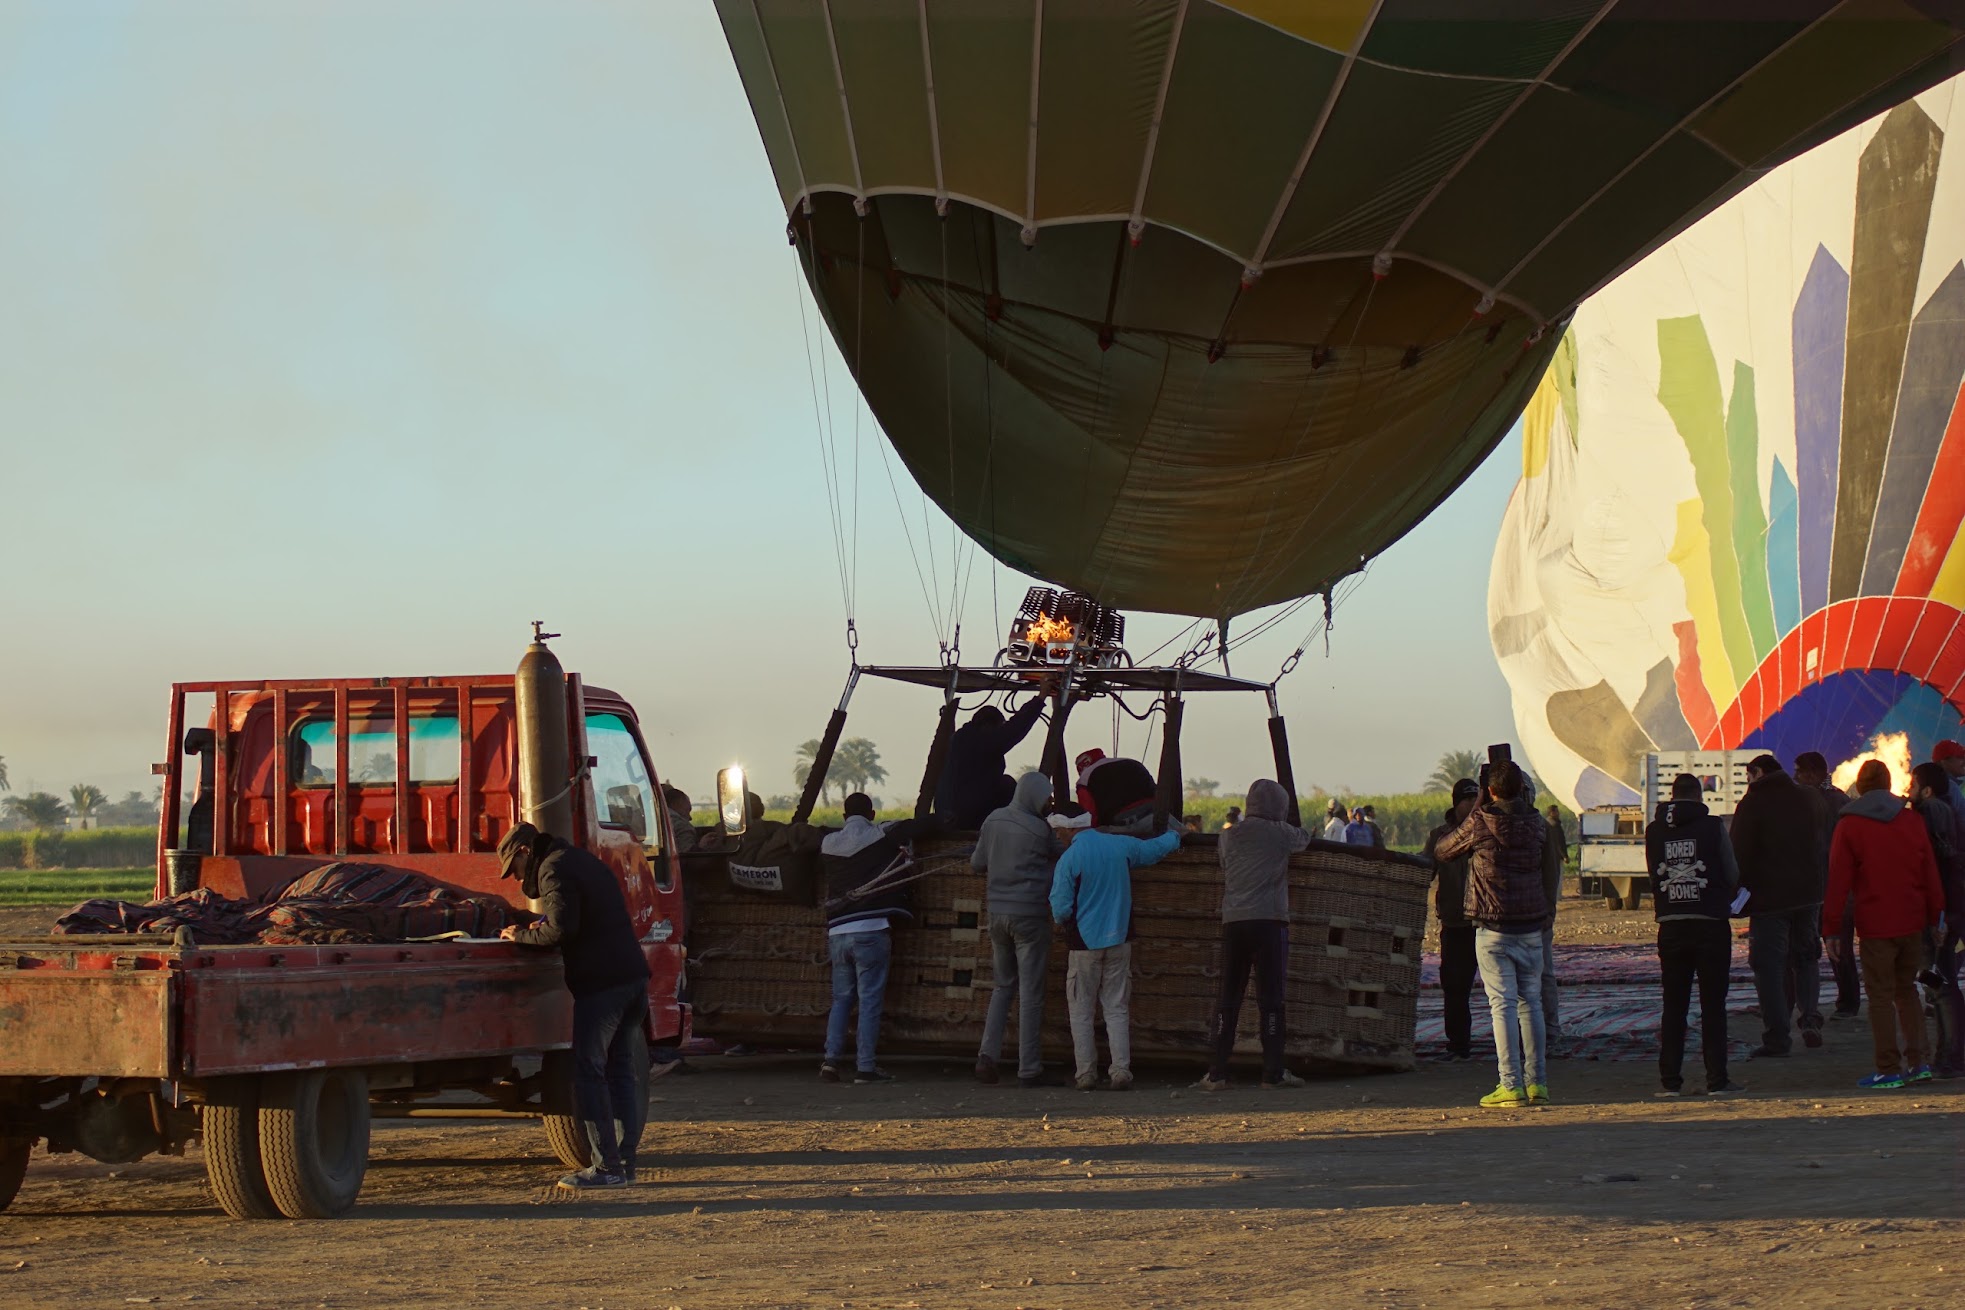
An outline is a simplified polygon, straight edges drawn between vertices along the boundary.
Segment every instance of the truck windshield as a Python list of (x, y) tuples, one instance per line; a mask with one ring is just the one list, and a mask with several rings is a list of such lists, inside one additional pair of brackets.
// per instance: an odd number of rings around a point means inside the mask
[(643, 845), (654, 844), (660, 831), (652, 783), (631, 730), (618, 715), (588, 714), (586, 721), (588, 751), (593, 760), (592, 778), (601, 826), (625, 828)]
[[(455, 715), (411, 719), (409, 738), (410, 781), (416, 782), (453, 782), (458, 778), (459, 760), (458, 725)], [(396, 735), (392, 719), (362, 719), (349, 733), (349, 783), (356, 786), (394, 786), (396, 774)], [(335, 735), (332, 720), (316, 719), (303, 722), (294, 730), (295, 762), (292, 775), (298, 787), (325, 787), (334, 785)]]

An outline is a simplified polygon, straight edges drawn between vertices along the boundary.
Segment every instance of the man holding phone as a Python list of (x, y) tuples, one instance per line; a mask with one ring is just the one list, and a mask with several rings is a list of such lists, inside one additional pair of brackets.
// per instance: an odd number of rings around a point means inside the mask
[(1477, 962), (1490, 1005), (1499, 1076), (1497, 1088), (1479, 1102), (1483, 1107), (1498, 1108), (1548, 1102), (1545, 1026), (1541, 1003), (1542, 931), (1550, 909), (1543, 882), (1543, 854), (1547, 837), (1545, 822), (1525, 797), (1526, 779), (1505, 745), (1491, 748), (1483, 776), (1485, 800), (1434, 845), (1436, 861), (1468, 857), (1467, 910), (1475, 928)]

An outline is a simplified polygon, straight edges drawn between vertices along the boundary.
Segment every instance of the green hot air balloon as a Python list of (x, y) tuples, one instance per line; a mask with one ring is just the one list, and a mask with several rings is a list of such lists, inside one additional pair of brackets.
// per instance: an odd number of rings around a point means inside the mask
[(1222, 618), (1324, 589), (1403, 535), (1457, 486), (1504, 435), (1538, 381), (1573, 306), (1621, 270), (1776, 164), (1965, 67), (1965, 10), (1950, 0), (1235, 0), (717, 0), (812, 289), (871, 409), (925, 493), (998, 560), (1115, 606)]

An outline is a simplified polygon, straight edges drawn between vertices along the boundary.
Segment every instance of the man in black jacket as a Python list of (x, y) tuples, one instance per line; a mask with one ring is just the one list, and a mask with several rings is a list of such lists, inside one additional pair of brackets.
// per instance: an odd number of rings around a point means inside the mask
[(1752, 1052), (1754, 1058), (1788, 1056), (1792, 1048), (1791, 1012), (1798, 1011), (1798, 1024), (1806, 1046), (1821, 1047), (1823, 1023), (1818, 1004), (1821, 910), (1827, 871), (1817, 810), (1774, 756), (1762, 754), (1748, 763), (1749, 787), (1738, 803), (1729, 828), (1743, 891), (1748, 891), (1749, 956), (1762, 1016), (1763, 1044)]
[(858, 791), (845, 798), (843, 827), (823, 839), (821, 850), (826, 871), (828, 935), (833, 991), (820, 1076), (825, 1082), (841, 1082), (847, 1032), (857, 1000), (858, 1022), (854, 1084), (893, 1082), (892, 1075), (877, 1067), (876, 1052), (892, 950), (891, 920), (912, 917), (908, 905), (912, 883), (903, 867), (906, 844), (935, 830), (935, 821), (902, 820), (877, 823), (872, 800)]
[(646, 1115), (647, 1091), (635, 1054), (636, 1036), (647, 1019), (649, 969), (614, 873), (596, 857), (526, 823), (518, 823), (500, 841), (498, 853), (504, 877), (519, 879), (527, 898), (543, 902), (544, 922), (530, 927), (506, 926), (499, 935), (526, 947), (559, 949), (567, 986), (573, 997), (573, 1079), (576, 1104), (589, 1144), (591, 1165), (558, 1180), (563, 1188), (612, 1187), (634, 1182), (638, 1145)]
[(1695, 978), (1700, 994), (1702, 1054), (1707, 1076), (1706, 1091), (1714, 1094), (1742, 1090), (1728, 1079), (1726, 999), (1731, 961), (1731, 939), (1727, 921), (1739, 876), (1726, 826), (1703, 805), (1700, 779), (1682, 772), (1673, 782), (1671, 801), (1661, 805), (1645, 832), (1646, 860), (1651, 882), (1663, 992), (1659, 1062), (1663, 1095), (1682, 1095), (1682, 1066), (1690, 1000)]
[[(1833, 784), (1825, 757), (1819, 752), (1809, 751), (1796, 755), (1792, 776), (1810, 802), (1820, 828), (1825, 864), (1836, 824), (1849, 800), (1848, 793)], [(1855, 1019), (1860, 1012), (1861, 984), (1855, 949), (1853, 906), (1845, 906), (1842, 911), (1841, 954), (1830, 952), (1831, 966), (1836, 986), (1835, 1019)]]
[(1046, 702), (1042, 695), (1034, 695), (1007, 719), (994, 705), (983, 705), (951, 736), (943, 772), (936, 790), (934, 813), (952, 827), (966, 830), (977, 829), (992, 811), (1010, 802), (1015, 787), (1007, 772), (1007, 756), (1035, 726)]
[(1440, 926), (1440, 971), (1445, 1037), (1450, 1058), (1457, 1061), (1471, 1060), (1471, 991), (1477, 968), (1474, 925), (1467, 915), (1465, 904), (1469, 859), (1464, 855), (1451, 860), (1437, 858), (1435, 847), (1464, 820), (1479, 798), (1480, 790), (1475, 780), (1462, 778), (1454, 784), (1451, 795), (1454, 807), (1444, 813), (1442, 824), (1430, 832), (1423, 854), (1435, 860), (1435, 910)]

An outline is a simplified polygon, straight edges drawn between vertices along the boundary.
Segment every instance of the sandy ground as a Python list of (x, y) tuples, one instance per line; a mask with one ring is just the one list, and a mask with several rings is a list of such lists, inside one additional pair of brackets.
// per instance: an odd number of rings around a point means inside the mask
[[(1214, 1097), (1185, 1088), (1195, 1069), (1148, 1069), (1132, 1094), (978, 1087), (952, 1062), (895, 1062), (901, 1082), (876, 1089), (820, 1085), (809, 1059), (706, 1059), (655, 1083), (642, 1184), (596, 1197), (566, 1198), (537, 1125), (520, 1121), (378, 1122), (363, 1201), (347, 1219), (324, 1223), (234, 1223), (208, 1199), (198, 1154), (119, 1167), (38, 1156), (0, 1231), (0, 1306), (108, 1305), (717, 1307), (811, 1305), (846, 1308), (1200, 1306), (1900, 1306), (1965, 1304), (1965, 1082), (1864, 1095), (1867, 1030), (1838, 1022), (1825, 1049), (1735, 1069), (1750, 1090), (1739, 1098), (1658, 1101), (1650, 1065), (1555, 1061), (1552, 1107), (1484, 1112), (1472, 1104), (1494, 1081), (1488, 1065), (1428, 1065), (1415, 1074), (1317, 1082), (1301, 1092), (1236, 1088)], [(1649, 914), (1621, 914), (1604, 931), (1649, 933)], [(1591, 941), (1586, 907), (1566, 927)]]

